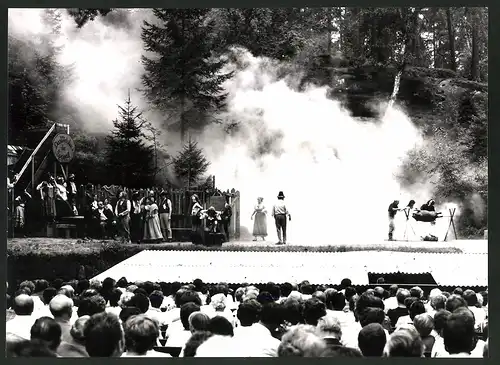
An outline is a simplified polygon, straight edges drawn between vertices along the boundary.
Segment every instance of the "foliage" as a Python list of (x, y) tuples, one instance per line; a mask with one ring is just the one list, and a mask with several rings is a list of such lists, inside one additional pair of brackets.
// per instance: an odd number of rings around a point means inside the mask
[(223, 74), (222, 70), (225, 64), (223, 60), (212, 57), (214, 21), (207, 18), (209, 9), (154, 9), (153, 12), (161, 26), (145, 21), (142, 30), (142, 39), (144, 43), (144, 49), (153, 55), (151, 57), (143, 56), (142, 60), (145, 70), (143, 77), (144, 93), (149, 102), (157, 108), (165, 112), (175, 113), (180, 116), (180, 122), (181, 140), (193, 122), (202, 119), (200, 116), (222, 109), (224, 105), (226, 96), (223, 92), (222, 83), (229, 78), (232, 74)]
[(108, 184), (107, 180), (108, 176), (105, 172), (106, 158), (104, 149), (102, 149), (96, 136), (92, 136), (81, 132), (77, 132), (72, 135), (75, 145), (75, 155), (71, 163), (69, 168), (75, 175), (78, 183), (84, 183), (92, 182), (95, 184)]
[(184, 182), (185, 186), (192, 187), (197, 186), (203, 175), (207, 170), (210, 164), (204, 155), (203, 150), (199, 148), (197, 142), (190, 140), (188, 142), (173, 160), (174, 170), (179, 179)]
[(97, 9), (75, 8), (67, 10), (69, 14), (74, 20), (78, 28), (83, 27), (87, 22), (92, 21), (99, 16), (105, 16), (114, 9), (109, 8)]
[(150, 186), (154, 180), (153, 155), (153, 148), (145, 144), (144, 137), (143, 127), (147, 122), (143, 120), (142, 115), (132, 104), (129, 94), (124, 106), (119, 106), (119, 111), (120, 119), (113, 121), (114, 129), (106, 139), (107, 145), (107, 152), (108, 178), (114, 182), (125, 186), (132, 187)]

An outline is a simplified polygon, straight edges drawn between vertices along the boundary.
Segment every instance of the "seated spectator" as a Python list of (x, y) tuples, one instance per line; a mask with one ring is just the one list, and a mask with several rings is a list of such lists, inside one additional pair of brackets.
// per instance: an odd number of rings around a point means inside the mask
[(150, 294), (149, 299), (150, 305), (146, 315), (150, 318), (154, 320), (161, 326), (168, 325), (165, 314), (161, 310), (160, 308), (164, 300), (164, 296), (162, 292), (158, 290), (155, 290)]
[(463, 298), (467, 304), (468, 309), (474, 314), (476, 329), (477, 330), (479, 330), (480, 325), (486, 320), (486, 313), (482, 308), (478, 307), (478, 298), (476, 293), (472, 290), (466, 290), (463, 294)]
[(435, 343), (435, 337), (430, 334), (434, 328), (434, 321), (432, 317), (426, 313), (415, 316), (413, 323), (421, 338), (424, 345), (424, 355), (427, 357), (431, 357), (432, 350)]
[(129, 303), (130, 306), (134, 306), (140, 310), (142, 314), (146, 313), (149, 310), (150, 304), (148, 297), (145, 294), (141, 293), (137, 293), (137, 290)]
[(382, 287), (378, 286), (374, 288), (374, 295), (379, 298), (383, 300), (385, 299), (385, 291)]
[(444, 328), (448, 319), (451, 314), (450, 312), (443, 309), (436, 312), (434, 316), (434, 330), (435, 342), (432, 349), (431, 353), (431, 357), (438, 357), (439, 354), (446, 352), (444, 345), (444, 341), (443, 334)]
[(114, 315), (103, 311), (90, 317), (86, 323), (84, 328), (85, 348), (90, 357), (119, 357), (122, 355), (124, 347), (124, 334), (119, 319)]
[(358, 336), (358, 346), (364, 357), (382, 357), (387, 340), (387, 335), (385, 330), (380, 324), (376, 323), (372, 323), (363, 327)]
[(466, 302), (461, 295), (453, 294), (452, 295), (448, 297), (445, 305), (445, 309), (450, 312), (452, 313), (457, 309), (461, 307), (468, 307)]
[(241, 326), (235, 327), (235, 336), (239, 332), (245, 332), (246, 329), (256, 323), (258, 323), (262, 309), (262, 305), (254, 299), (244, 301), (240, 304), (237, 310), (237, 317)]
[(200, 305), (190, 302), (183, 304), (180, 310), (180, 322), (181, 326), (176, 325), (170, 325), (167, 330), (166, 335), (167, 339), (166, 346), (174, 347), (178, 347), (182, 348), (186, 343), (192, 334), (190, 330), (189, 321), (189, 316), (193, 313), (200, 311)]
[(458, 296), (463, 296), (463, 289), (459, 287), (458, 287), (454, 289), (453, 294), (457, 295)]
[(302, 314), (303, 310), (303, 306), (300, 301), (292, 298), (287, 298), (283, 303), (283, 313), (285, 324), (285, 326), (289, 327), (295, 325), (303, 323), (303, 318)]
[(299, 326), (292, 327), (283, 337), (278, 349), (278, 357), (287, 357), (291, 356), (296, 357), (318, 357), (322, 355), (327, 348), (327, 344), (316, 334), (316, 329), (314, 326), (306, 325), (297, 325)]
[(312, 298), (316, 298), (317, 299), (324, 303), (326, 303), (326, 296), (324, 292), (321, 291), (317, 291), (312, 294)]
[(108, 295), (109, 304), (106, 308), (105, 310), (106, 312), (116, 314), (114, 315), (119, 316), (120, 313), (122, 308), (120, 306), (120, 301), (122, 294), (123, 294), (121, 290), (117, 288), (111, 288)]
[(124, 307), (121, 311), (119, 317), (119, 319), (122, 324), (126, 322), (127, 320), (133, 316), (135, 316), (141, 314), (141, 311), (136, 307)]
[(76, 320), (72, 327), (70, 331), (71, 338), (67, 341), (62, 341), (56, 353), (61, 357), (89, 357), (85, 347), (84, 327), (90, 316), (82, 316)]
[(424, 293), (422, 289), (420, 287), (416, 286), (410, 289), (410, 297), (414, 297), (418, 299), (419, 300), (423, 300)]
[(92, 316), (95, 314), (101, 313), (106, 311), (106, 301), (102, 296), (98, 295), (91, 295), (93, 296), (83, 298), (79, 301), (78, 312), (77, 310), (78, 318), (85, 315)]
[(35, 340), (46, 345), (49, 350), (56, 352), (61, 342), (61, 328), (59, 324), (53, 319), (48, 317), (41, 317), (35, 321), (31, 329), (31, 341)]
[(474, 317), (472, 312), (466, 308), (454, 312), (449, 316), (443, 331), (444, 344), (447, 354), (443, 353), (439, 354), (438, 357), (469, 357), (476, 346), (476, 341), (474, 327)]
[(333, 346), (335, 347), (330, 347), (321, 353), (320, 357), (354, 357), (356, 358), (363, 357), (362, 353), (357, 348), (353, 348), (342, 346)]
[(222, 293), (215, 295), (211, 297), (210, 304), (213, 310), (212, 317), (217, 316), (222, 316), (226, 318), (230, 322), (233, 327), (235, 326), (235, 319), (233, 314), (227, 307), (227, 297)]
[(181, 352), (180, 357), (195, 357), (197, 353), (198, 348), (213, 335), (211, 332), (205, 331), (198, 331), (192, 335)]
[[(214, 334), (206, 339), (197, 347), (195, 357), (203, 357), (207, 358), (218, 357), (239, 357), (241, 349), (234, 346), (233, 338), (226, 336), (218, 335)], [(218, 317), (223, 319), (227, 322), (226, 318)]]
[(386, 344), (383, 355), (385, 357), (424, 357), (424, 346), (420, 337), (418, 333), (415, 329), (410, 327), (406, 327), (397, 330), (391, 334)]
[(15, 297), (13, 303), (13, 309), (16, 316), (10, 320), (6, 324), (6, 333), (16, 335), (26, 340), (30, 340), (31, 336), (31, 328), (35, 321), (35, 317), (33, 316), (34, 304), (33, 299), (28, 294), (22, 294)]
[(428, 308), (427, 313), (433, 317), (436, 313), (437, 311), (446, 309), (445, 308), (445, 304), (447, 299), (444, 295), (440, 294), (435, 295), (431, 296), (429, 302), (430, 308)]
[(24, 341), (18, 341), (6, 346), (6, 357), (57, 357), (56, 353), (48, 348), (45, 343), (38, 341), (22, 340)]
[(397, 308), (388, 310), (387, 314), (390, 319), (392, 327), (396, 327), (397, 322), (400, 317), (407, 316), (409, 313), (408, 309), (405, 304), (405, 300), (410, 297), (410, 293), (408, 290), (400, 288), (396, 295), (397, 304)]
[(159, 335), (159, 327), (155, 321), (143, 314), (133, 316), (126, 321), (124, 325), (124, 331), (126, 352), (122, 354), (122, 357), (172, 357), (169, 355), (154, 351)]
[(334, 316), (330, 314), (326, 315), (318, 320), (317, 331), (318, 336), (323, 339), (328, 346), (341, 346), (342, 333), (341, 324), (339, 320)]
[(408, 324), (413, 325), (413, 321), (415, 317), (419, 314), (422, 314), (426, 312), (424, 303), (421, 300), (417, 300), (412, 302), (409, 308), (409, 315), (407, 316), (403, 316), (399, 318), (397, 323), (396, 324), (396, 328), (397, 328), (406, 324)]
[(389, 310), (398, 308), (398, 302), (396, 297), (398, 290), (398, 286), (394, 284), (390, 286), (388, 293), (389, 293), (389, 297), (388, 298), (384, 300), (384, 305), (386, 314), (387, 314)]
[(326, 307), (324, 303), (319, 300), (315, 298), (312, 298), (305, 301), (304, 306), (303, 314), (305, 323), (313, 326), (317, 326), (319, 319), (327, 314), (326, 311)]
[(372, 323), (377, 323), (381, 325), (383, 324), (385, 318), (385, 314), (383, 310), (380, 308), (374, 308), (370, 307), (365, 309), (361, 314), (360, 312), (359, 324), (360, 322), (361, 327), (364, 327)]
[(191, 313), (188, 319), (190, 332), (193, 334), (200, 331), (202, 332), (207, 331), (208, 325), (210, 321), (210, 320), (209, 316), (204, 313), (200, 312), (195, 312)]
[(56, 323), (58, 323), (61, 329), (61, 341), (69, 342), (71, 339), (70, 331), (72, 327), (70, 321), (73, 315), (73, 300), (62, 294), (57, 294), (51, 301), (49, 305), (50, 311)]
[(207, 329), (208, 331), (214, 333), (212, 334), (223, 336), (227, 336), (231, 337), (234, 336), (234, 332), (233, 327), (229, 321), (224, 317), (220, 316), (216, 316), (212, 318), (211, 318), (208, 324)]
[(260, 292), (257, 296), (256, 300), (262, 305), (269, 304), (269, 303), (276, 302), (275, 301), (272, 295), (268, 292)]

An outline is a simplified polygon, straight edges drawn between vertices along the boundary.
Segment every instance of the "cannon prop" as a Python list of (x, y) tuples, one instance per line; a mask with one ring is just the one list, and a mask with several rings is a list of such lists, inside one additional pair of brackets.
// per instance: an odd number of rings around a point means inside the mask
[(443, 213), (431, 211), (417, 211), (412, 214), (412, 216), (416, 221), (421, 222), (426, 222), (430, 223), (434, 222), (437, 218), (441, 218)]

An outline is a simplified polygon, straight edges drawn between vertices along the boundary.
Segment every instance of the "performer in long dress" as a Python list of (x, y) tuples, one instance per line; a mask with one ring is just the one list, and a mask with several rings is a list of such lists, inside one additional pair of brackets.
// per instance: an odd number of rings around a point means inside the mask
[(126, 192), (122, 191), (119, 195), (119, 200), (116, 205), (115, 210), (115, 214), (118, 220), (118, 229), (121, 237), (121, 241), (125, 243), (130, 243), (130, 220), (131, 204), (127, 197)]
[(131, 206), (131, 210), (130, 217), (131, 215), (130, 226), (130, 233), (131, 241), (135, 243), (140, 243), (142, 239), (143, 235), (142, 231), (142, 220), (143, 222), (142, 215), (141, 204), (139, 200), (139, 193), (135, 191), (132, 195)]
[(172, 242), (171, 218), (172, 208), (172, 203), (169, 197), (169, 193), (163, 190), (160, 194), (161, 199), (159, 209), (160, 224), (163, 236), (168, 242)]
[(287, 216), (289, 221), (291, 221), (291, 216), (285, 205), (284, 201), (285, 197), (282, 191), (280, 191), (277, 197), (278, 201), (273, 207), (272, 216), (275, 220), (276, 228), (279, 241), (278, 240), (277, 245), (286, 244), (287, 238), (287, 231), (286, 233), (287, 225)]
[(263, 203), (264, 198), (260, 197), (257, 200), (257, 204), (254, 208), (254, 211), (251, 217), (254, 221), (253, 230), (253, 234), (254, 238), (253, 241), (257, 241), (258, 237), (261, 237), (264, 241), (267, 236), (267, 211)]
[(395, 229), (395, 217), (397, 213), (397, 212), (401, 210), (399, 207), (399, 200), (398, 200), (393, 201), (389, 206), (388, 210), (389, 226), (389, 230), (388, 239), (389, 241), (393, 241), (393, 233)]
[(193, 194), (191, 198), (192, 202), (191, 214), (192, 224), (192, 243), (197, 244), (202, 243), (201, 241), (203, 232), (202, 231), (202, 223), (201, 216), (203, 208), (199, 199), (198, 195)]
[(54, 183), (56, 195), (56, 214), (58, 218), (63, 217), (73, 216), (74, 214), (73, 210), (71, 206), (68, 201), (67, 189), (65, 188), (64, 178), (58, 177)]
[(144, 230), (143, 242), (148, 243), (157, 243), (163, 241), (163, 236), (161, 232), (160, 224), (157, 205), (152, 197), (148, 197), (146, 200), (145, 210), (146, 212)]

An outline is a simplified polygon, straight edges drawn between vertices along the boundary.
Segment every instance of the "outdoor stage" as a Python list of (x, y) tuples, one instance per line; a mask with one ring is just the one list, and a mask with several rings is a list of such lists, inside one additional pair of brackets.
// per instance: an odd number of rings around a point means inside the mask
[[(368, 273), (384, 275), (397, 272), (411, 274), (430, 273), (439, 286), (488, 286), (488, 246), (486, 240), (459, 240), (446, 242), (386, 242), (360, 242), (333, 246), (320, 242), (310, 249), (297, 243), (271, 251), (265, 250), (267, 246), (276, 246), (268, 242), (233, 242), (224, 244), (222, 248), (198, 250), (193, 245), (193, 250), (188, 250), (189, 243), (179, 243), (179, 250), (145, 250), (105, 271), (95, 278), (102, 280), (109, 276), (117, 280), (124, 276), (133, 281), (141, 281), (190, 282), (196, 278), (201, 278), (206, 282), (252, 283), (279, 282), (299, 282), (306, 279), (315, 284), (339, 283), (344, 277), (349, 277), (354, 285), (369, 285)], [(252, 245), (252, 251), (242, 249)], [(413, 252), (407, 252), (410, 246)]]

